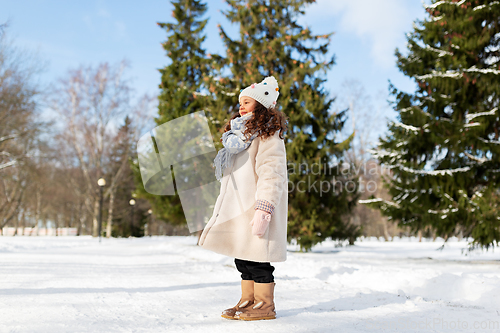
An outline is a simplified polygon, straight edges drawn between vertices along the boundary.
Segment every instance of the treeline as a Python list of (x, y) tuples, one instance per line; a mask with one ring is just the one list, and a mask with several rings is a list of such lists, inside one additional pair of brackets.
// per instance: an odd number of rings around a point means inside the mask
[[(65, 227), (77, 228), (78, 235), (97, 234), (99, 199), (98, 179), (102, 177), (107, 181), (104, 190), (104, 225), (103, 234), (109, 236), (144, 236), (144, 224), (150, 220), (154, 221), (148, 213), (150, 206), (139, 200), (133, 210), (129, 204), (135, 188), (130, 162), (134, 157), (134, 145), (154, 106), (154, 99), (148, 96), (141, 96), (135, 104), (131, 103), (131, 87), (126, 77), (127, 64), (123, 62), (114, 66), (104, 63), (94, 67), (82, 67), (70, 70), (57, 83), (43, 88), (38, 84), (40, 72), (39, 59), (16, 47), (6, 34), (7, 27), (3, 25), (0, 31), (0, 230), (6, 226), (19, 228), (28, 227), (52, 228)], [(150, 228), (153, 233), (157, 227), (154, 222)], [(51, 115), (55, 120), (43, 120)]]
[[(220, 36), (224, 44), (224, 54), (208, 53), (204, 47), (207, 5), (199, 0), (173, 1), (172, 22), (157, 24), (167, 33), (163, 46), (168, 64), (160, 70), (159, 95), (155, 97), (132, 98), (125, 63), (72, 70), (48, 92), (40, 92), (31, 83), (36, 70), (23, 63), (9, 62), (9, 46), (2, 41), (1, 86), (0, 173), (1, 180), (0, 226), (32, 226), (49, 221), (55, 226), (77, 227), (80, 233), (97, 235), (100, 192), (97, 179), (104, 178), (104, 234), (108, 236), (142, 236), (146, 234), (189, 234), (179, 196), (161, 196), (148, 193), (142, 183), (135, 146), (141, 133), (179, 117), (203, 110), (207, 116), (216, 147), (221, 148), (222, 125), (236, 115), (239, 90), (272, 74), (280, 84), (279, 106), (288, 117), (288, 130), (285, 137), (289, 167), (289, 210), (288, 241), (297, 242), (304, 251), (327, 238), (352, 243), (361, 235), (383, 237), (387, 240), (398, 234), (448, 238), (454, 236), (474, 238), (473, 246), (499, 245), (499, 119), (498, 102), (500, 5), (493, 1), (436, 1), (424, 7), (429, 15), (408, 36), (408, 56), (396, 51), (397, 65), (404, 74), (415, 80), (418, 89), (413, 93), (404, 93), (391, 85), (388, 90), (399, 120), (390, 123), (387, 135), (374, 139), (374, 134), (383, 124), (377, 123), (376, 106), (362, 98), (363, 90), (354, 82), (345, 82), (341, 100), (337, 100), (324, 88), (325, 74), (335, 64), (334, 57), (328, 55), (332, 33), (318, 36), (298, 22), (311, 0), (273, 1), (255, 0), (251, 1), (227, 0), (228, 9), (223, 13), (229, 23), (239, 26), (239, 36), (233, 39), (219, 24)], [(39, 121), (41, 110), (57, 113), (59, 128)], [(328, 184), (328, 190), (312, 186), (301, 189), (298, 184)], [(154, 113), (154, 123), (146, 121)], [(322, 166), (318, 173), (313, 166)]]

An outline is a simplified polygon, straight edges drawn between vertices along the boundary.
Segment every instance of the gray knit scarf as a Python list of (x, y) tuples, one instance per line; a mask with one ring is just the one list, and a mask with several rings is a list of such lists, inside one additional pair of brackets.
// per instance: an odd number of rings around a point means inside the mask
[(214, 160), (214, 164), (216, 169), (215, 173), (217, 180), (221, 181), (223, 170), (232, 165), (232, 156), (241, 152), (248, 148), (255, 137), (257, 137), (258, 132), (254, 133), (248, 140), (242, 133), (246, 130), (246, 121), (254, 115), (252, 114), (247, 114), (247, 115), (235, 118), (231, 120), (231, 129), (223, 134), (222, 139), (223, 148), (218, 153)]

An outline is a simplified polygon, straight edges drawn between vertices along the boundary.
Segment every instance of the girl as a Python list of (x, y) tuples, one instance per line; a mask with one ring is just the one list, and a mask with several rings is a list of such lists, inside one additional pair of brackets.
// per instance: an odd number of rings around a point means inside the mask
[(272, 262), (282, 262), (286, 260), (288, 189), (288, 176), (286, 166), (286, 155), (283, 132), (287, 130), (287, 117), (275, 107), (279, 93), (278, 82), (271, 75), (258, 84), (254, 83), (240, 92), (239, 98), (240, 110), (225, 126), (222, 141), (224, 146), (215, 157), (216, 176), (221, 182), (220, 193), (216, 201), (213, 214), (204, 229), (200, 238), (199, 245), (206, 249), (235, 258), (235, 266), (241, 274), (241, 297), (237, 305), (223, 311), (222, 317), (230, 319), (250, 320), (275, 319), (276, 315), (274, 303), (274, 282)]

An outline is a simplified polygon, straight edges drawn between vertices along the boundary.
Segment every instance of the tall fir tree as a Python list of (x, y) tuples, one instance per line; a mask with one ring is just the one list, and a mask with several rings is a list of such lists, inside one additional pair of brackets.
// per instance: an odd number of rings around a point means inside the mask
[(345, 122), (345, 111), (335, 114), (330, 109), (334, 99), (329, 97), (323, 86), (325, 80), (321, 75), (334, 65), (334, 57), (327, 59), (328, 47), (332, 33), (324, 35), (315, 35), (306, 27), (299, 25), (298, 20), (304, 13), (304, 7), (315, 0), (268, 1), (264, 0), (226, 0), (230, 8), (224, 14), (230, 22), (239, 25), (239, 38), (233, 39), (219, 25), (221, 35), (226, 47), (226, 74), (217, 82), (216, 95), (223, 96), (221, 102), (224, 109), (230, 112), (239, 112), (230, 106), (237, 106), (239, 90), (254, 82), (260, 82), (265, 76), (274, 75), (280, 84), (280, 94), (277, 105), (288, 117), (288, 130), (285, 134), (289, 180), (288, 241), (295, 239), (302, 250), (308, 250), (314, 245), (330, 237), (334, 239), (350, 239), (351, 243), (359, 234), (359, 229), (348, 225), (343, 217), (350, 213), (356, 200), (356, 195), (345, 190), (345, 179), (338, 167), (342, 154), (352, 140), (352, 136), (338, 143), (336, 134), (340, 132)]
[(430, 228), (445, 239), (460, 232), (473, 238), (469, 248), (497, 246), (500, 239), (499, 182), (500, 173), (499, 108), (500, 86), (500, 6), (498, 1), (433, 1), (430, 5), (424, 5), (428, 16), (422, 21), (417, 21), (412, 32), (407, 34), (408, 46), (408, 56), (396, 51), (398, 68), (408, 77), (414, 79), (417, 85), (414, 93), (405, 93), (391, 85), (390, 89), (395, 99), (394, 108), (398, 113), (398, 120), (390, 124), (387, 138), (381, 139), (375, 154), (382, 163), (392, 169), (393, 176), (385, 180), (393, 200), (373, 198), (364, 202), (381, 210), (383, 214), (414, 231)]
[[(116, 140), (110, 149), (111, 153), (107, 162), (108, 167), (104, 177), (107, 182), (104, 191), (106, 207), (103, 208), (103, 232), (106, 232), (107, 237), (125, 237), (132, 236), (137, 237), (145, 235), (143, 231), (144, 226), (140, 224), (138, 220), (134, 218), (133, 225), (130, 213), (130, 206), (129, 202), (135, 189), (134, 176), (131, 169), (132, 161), (131, 153), (135, 148), (135, 143), (132, 136), (132, 119), (127, 115), (124, 119), (123, 123), (117, 130)], [(141, 211), (138, 206), (136, 211)]]
[[(156, 23), (167, 32), (167, 40), (162, 45), (171, 63), (160, 70), (161, 76), (158, 115), (155, 120), (158, 126), (180, 117), (202, 110), (207, 103), (206, 99), (210, 97), (206, 92), (208, 86), (204, 78), (213, 76), (211, 66), (213, 60), (208, 57), (202, 45), (206, 37), (203, 32), (208, 19), (201, 19), (207, 11), (207, 5), (199, 0), (177, 0), (171, 2), (174, 7), (172, 13), (175, 23)], [(147, 199), (151, 204), (156, 217), (174, 225), (185, 225), (186, 220), (178, 193), (162, 196), (149, 193), (144, 189), (138, 163), (133, 166), (137, 189), (137, 197)]]

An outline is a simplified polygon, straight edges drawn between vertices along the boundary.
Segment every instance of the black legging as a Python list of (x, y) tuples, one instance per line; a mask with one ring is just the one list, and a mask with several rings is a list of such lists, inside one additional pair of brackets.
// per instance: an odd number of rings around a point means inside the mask
[(253, 280), (258, 283), (269, 283), (274, 282), (273, 271), (276, 269), (268, 262), (264, 263), (244, 260), (235, 258), (235, 263), (238, 270), (241, 274), (241, 278), (244, 280)]

